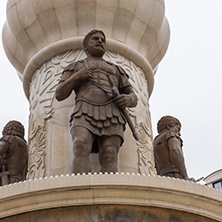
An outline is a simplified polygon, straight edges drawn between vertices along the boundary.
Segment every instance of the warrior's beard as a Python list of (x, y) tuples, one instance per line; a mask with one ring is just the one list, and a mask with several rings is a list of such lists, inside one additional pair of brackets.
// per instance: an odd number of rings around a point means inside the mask
[(101, 46), (102, 47), (95, 46), (97, 47), (93, 46), (88, 46), (86, 50), (91, 56), (96, 57), (102, 57), (104, 55), (105, 51), (103, 47)]

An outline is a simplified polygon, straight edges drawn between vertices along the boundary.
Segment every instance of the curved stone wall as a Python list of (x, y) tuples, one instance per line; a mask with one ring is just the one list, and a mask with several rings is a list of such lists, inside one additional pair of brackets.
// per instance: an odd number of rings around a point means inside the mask
[(170, 178), (159, 177), (130, 174), (92, 174), (90, 175), (70, 175), (31, 180), (15, 184), (8, 185), (0, 188), (0, 218), (5, 222), (12, 221), (16, 216), (16, 222), (37, 221), (40, 217), (42, 221), (57, 221), (62, 218), (66, 221), (73, 221), (73, 219), (80, 221), (84, 219), (88, 221), (98, 222), (105, 221), (114, 221), (139, 222), (143, 221), (164, 222), (182, 222), (186, 221), (193, 222), (220, 222), (222, 219), (222, 192), (205, 186), (182, 180)]

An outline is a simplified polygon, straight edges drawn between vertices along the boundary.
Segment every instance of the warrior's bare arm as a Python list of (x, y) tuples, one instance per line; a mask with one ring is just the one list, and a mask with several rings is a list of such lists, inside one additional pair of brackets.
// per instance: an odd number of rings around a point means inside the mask
[(137, 101), (138, 101), (137, 97), (133, 90), (132, 86), (126, 86), (128, 87), (124, 87), (121, 94), (116, 97), (115, 96), (115, 101), (119, 108), (120, 107), (122, 109), (126, 107), (135, 107), (137, 105)]
[(188, 177), (185, 165), (184, 157), (181, 148), (181, 143), (179, 139), (175, 137), (173, 137), (168, 140), (168, 144), (170, 152), (171, 159), (176, 168), (178, 169), (183, 179), (188, 180), (189, 180), (189, 177)]
[(82, 68), (82, 69), (75, 73), (70, 72), (72, 71), (67, 71), (64, 73), (62, 78), (66, 80), (60, 82), (56, 90), (56, 99), (59, 101), (61, 101), (69, 97), (73, 89), (75, 89), (75, 88), (79, 82), (87, 79), (91, 77), (92, 76), (92, 72), (89, 68), (85, 67)]
[(160, 174), (160, 170), (155, 156), (155, 150), (154, 152), (154, 159), (156, 171), (158, 175)]

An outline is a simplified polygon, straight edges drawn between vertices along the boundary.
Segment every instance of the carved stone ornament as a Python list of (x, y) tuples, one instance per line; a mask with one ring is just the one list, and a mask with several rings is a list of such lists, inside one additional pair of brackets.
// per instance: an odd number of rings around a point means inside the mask
[(32, 123), (32, 128), (30, 134), (31, 135), (29, 138), (29, 156), (28, 175), (28, 179), (32, 179), (37, 178), (44, 177), (46, 172), (46, 159), (45, 161), (46, 155), (46, 133), (44, 128), (40, 126), (36, 126), (33, 124)]
[(137, 146), (138, 158), (139, 171), (141, 174), (148, 175), (156, 175), (154, 163), (153, 148), (153, 142), (151, 130), (152, 129), (148, 128), (148, 124), (146, 123), (142, 123), (142, 122), (137, 125), (137, 129), (139, 133), (140, 136), (140, 140), (136, 142)]

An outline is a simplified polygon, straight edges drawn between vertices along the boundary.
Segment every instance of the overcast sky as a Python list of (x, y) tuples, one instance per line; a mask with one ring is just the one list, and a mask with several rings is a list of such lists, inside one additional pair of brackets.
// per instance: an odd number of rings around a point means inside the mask
[[(0, 132), (1, 132), (6, 123), (11, 120), (18, 120), (25, 125), (26, 131), (26, 139), (27, 137), (27, 130), (29, 110), (29, 104), (26, 98), (24, 93), (22, 84), (20, 80), (17, 75), (16, 71), (7, 58), (4, 51), (2, 44), (2, 39), (0, 42), (0, 67), (1, 69), (0, 74), (1, 78), (0, 85)], [(0, 0), (0, 29), (2, 34), (2, 27), (6, 20), (6, 8), (7, 0)]]
[[(160, 63), (155, 79), (154, 90), (150, 99), (150, 108), (152, 119), (154, 137), (157, 135), (156, 126), (158, 120), (165, 115), (172, 115), (178, 118), (182, 124), (182, 138), (184, 142), (183, 149), (189, 176), (197, 178), (202, 176), (206, 176), (214, 171), (222, 168), (222, 103), (221, 99), (222, 91), (222, 16), (222, 0), (165, 0), (166, 9), (166, 13), (171, 29), (171, 36), (169, 48), (164, 58)], [(24, 93), (22, 85), (17, 75), (15, 70), (6, 57), (1, 42), (0, 47), (0, 65), (1, 69), (0, 94), (0, 128), (1, 132), (6, 123), (10, 120), (14, 119), (20, 121), (25, 125), (27, 138), (28, 119), (29, 111), (29, 105)], [(5, 10), (7, 0), (0, 0), (0, 25), (1, 29), (6, 19)]]

